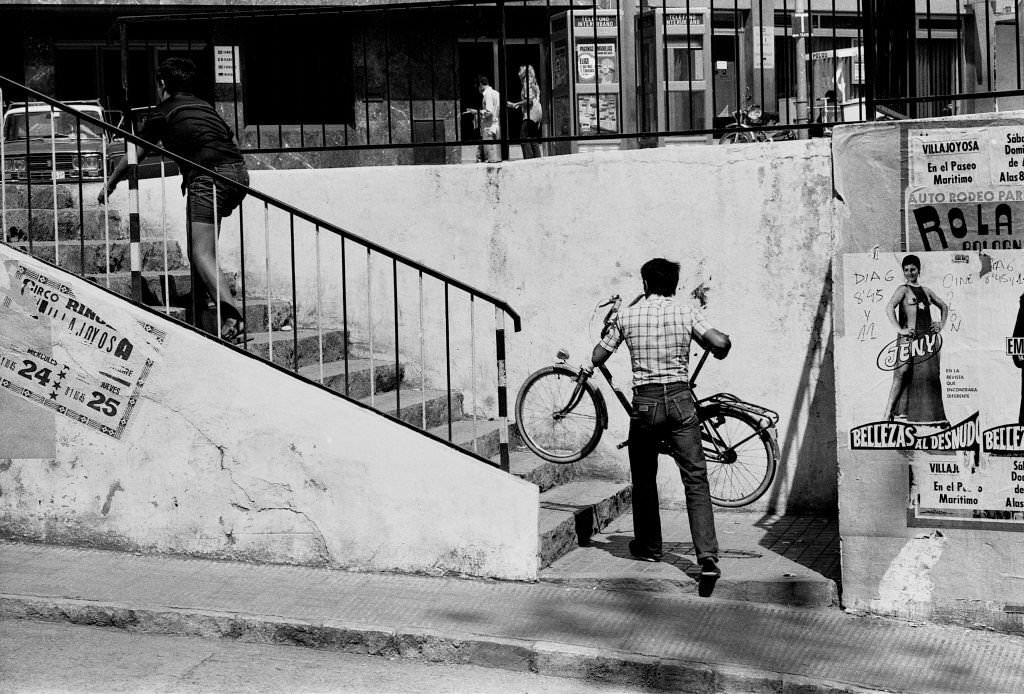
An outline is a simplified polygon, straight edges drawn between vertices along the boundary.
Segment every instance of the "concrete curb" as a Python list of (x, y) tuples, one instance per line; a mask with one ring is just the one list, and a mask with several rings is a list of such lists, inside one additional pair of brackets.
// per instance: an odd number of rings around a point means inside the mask
[(786, 673), (760, 671), (710, 663), (694, 662), (558, 643), (494, 637), (469, 633), (442, 634), (433, 630), (410, 628), (395, 630), (356, 624), (318, 623), (272, 616), (196, 610), (171, 607), (158, 609), (71, 599), (45, 599), (32, 596), (0, 594), (0, 619), (23, 619), (117, 628), (144, 633), (230, 639), (253, 643), (296, 645), (354, 654), (400, 657), (452, 664), (466, 664), (670, 691), (685, 691), (694, 694), (717, 694), (724, 691), (769, 692), (773, 694), (865, 694), (878, 691), (847, 684), (815, 680)]

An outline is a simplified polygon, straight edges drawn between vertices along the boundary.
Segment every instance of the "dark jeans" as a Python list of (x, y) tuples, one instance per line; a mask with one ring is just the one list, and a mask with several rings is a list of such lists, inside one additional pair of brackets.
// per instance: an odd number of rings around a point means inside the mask
[(701, 445), (699, 424), (696, 415), (692, 394), (688, 386), (681, 383), (643, 385), (635, 388), (629, 435), (629, 459), (633, 486), (632, 499), (635, 544), (639, 550), (655, 554), (662, 552), (662, 535), (657, 484), (658, 445), (663, 439), (670, 444), (684, 484), (687, 511), (691, 535), (698, 561), (707, 557), (718, 558), (719, 551), (709, 490), (706, 465)]
[(540, 137), (540, 128), (539, 124), (525, 117), (521, 124), (520, 131), (521, 147), (524, 158), (533, 158), (542, 156), (540, 143), (534, 140)]
[[(239, 205), (246, 194), (244, 190), (218, 181), (215, 187), (213, 177), (201, 174), (192, 178), (187, 186), (188, 194), (187, 204), (189, 219), (195, 222), (206, 223), (214, 223), (214, 195), (216, 195), (216, 204), (217, 222), (226, 217)], [(240, 162), (215, 165), (212, 170), (248, 187), (249, 179), (245, 164)]]

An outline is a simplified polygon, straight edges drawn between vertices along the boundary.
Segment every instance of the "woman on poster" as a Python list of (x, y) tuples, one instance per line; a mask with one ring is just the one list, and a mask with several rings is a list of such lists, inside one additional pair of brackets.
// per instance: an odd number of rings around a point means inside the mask
[[(930, 334), (938, 334), (944, 326), (948, 315), (948, 305), (932, 290), (920, 284), (921, 262), (916, 255), (907, 255), (901, 262), (906, 283), (898, 286), (887, 306), (886, 315), (897, 331), (897, 354), (908, 353), (910, 358), (902, 360), (893, 371), (893, 379), (886, 406), (885, 419), (945, 428), (949, 426), (943, 403), (939, 354), (938, 348), (925, 350), (920, 343), (914, 343)], [(940, 320), (933, 321), (931, 311), (932, 304), (939, 307), (941, 314)]]

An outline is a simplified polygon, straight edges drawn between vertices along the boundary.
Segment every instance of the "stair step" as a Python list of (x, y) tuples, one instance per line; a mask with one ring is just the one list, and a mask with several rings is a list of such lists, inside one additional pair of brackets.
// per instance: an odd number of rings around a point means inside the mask
[[(468, 451), (473, 452), (482, 457), (496, 461), (495, 457), (499, 454), (500, 436), (500, 424), (499, 420), (483, 419), (463, 419), (452, 422), (451, 441), (456, 445)], [(449, 440), (448, 424), (445, 422), (438, 426), (428, 429), (428, 432), (444, 440)]]
[[(55, 263), (58, 246), (54, 241), (33, 241), (31, 255), (64, 268), (73, 273), (90, 275), (103, 274), (107, 271), (108, 246), (104, 240), (70, 240), (59, 244), (59, 261)], [(160, 271), (164, 269), (164, 245), (162, 241), (141, 241), (140, 248), (143, 270)], [(109, 265), (111, 272), (127, 272), (131, 270), (130, 255), (130, 246), (127, 240), (120, 239), (111, 241), (109, 245)], [(167, 270), (183, 269), (187, 264), (180, 246), (177, 241), (169, 241), (167, 245)], [(19, 250), (28, 253), (29, 245), (27, 241), (10, 244)], [(85, 250), (83, 268), (83, 245)]]
[[(347, 385), (346, 381), (346, 364), (344, 360), (323, 364), (322, 379), (319, 364), (308, 365), (299, 369), (299, 375), (317, 382), (337, 392), (354, 399), (366, 398), (370, 393), (371, 360), (350, 358), (347, 363)], [(404, 376), (404, 366), (398, 366), (393, 362), (374, 360), (373, 369), (375, 376), (375, 392), (380, 393), (392, 390), (401, 382)]]
[(632, 486), (628, 483), (594, 479), (578, 479), (543, 492), (540, 497), (539, 536), (539, 552), (540, 566), (544, 568), (577, 546), (584, 546), (589, 543), (591, 537), (628, 509), (631, 499)]
[(542, 493), (557, 486), (565, 484), (579, 477), (579, 467), (576, 463), (568, 464), (558, 464), (543, 460), (526, 448), (513, 448), (510, 452), (510, 472), (519, 477), (538, 486)]
[[(172, 270), (168, 273), (149, 271), (143, 273), (143, 282), (142, 303), (151, 306), (165, 306), (165, 286), (164, 277), (166, 273), (170, 278), (170, 306), (184, 309), (180, 315), (185, 316), (191, 309), (191, 272), (188, 268)], [(85, 276), (88, 280), (123, 296), (132, 297), (132, 272), (112, 272), (109, 276), (105, 274), (93, 274)], [(267, 300), (263, 297), (249, 297), (245, 305), (245, 320), (250, 332), (267, 330)], [(293, 319), (290, 300), (272, 299), (270, 313), (273, 318), (273, 327), (275, 331), (286, 325), (292, 325)], [(237, 295), (234, 300), (240, 305)]]
[(359, 400), (364, 404), (369, 405), (378, 411), (417, 427), (421, 427), (425, 413), (427, 429), (443, 426), (447, 427), (449, 407), (453, 421), (463, 419), (462, 393), (452, 392), (450, 399), (447, 391), (435, 390), (402, 389), (401, 391), (394, 390), (377, 394), (373, 398), (365, 397)]
[[(57, 209), (72, 208), (77, 208), (79, 198), (78, 194), (79, 188), (78, 184), (68, 184), (34, 183), (31, 187), (31, 205), (29, 205), (28, 185), (22, 184), (8, 183), (3, 186), (7, 209), (32, 207), (34, 210), (53, 209), (54, 192), (56, 192), (57, 204)], [(82, 188), (85, 206), (95, 207), (98, 187), (94, 185), (84, 184)]]
[[(273, 335), (273, 362), (288, 369), (293, 369), (295, 365), (295, 344), (297, 336), (298, 348), (298, 367), (320, 364), (321, 357), (325, 364), (342, 360), (345, 354), (347, 343), (345, 330), (336, 329), (323, 330), (321, 334), (311, 329), (299, 329), (297, 335), (292, 331), (254, 332), (249, 330), (247, 334), (250, 339), (246, 346), (246, 350), (268, 361), (270, 350), (270, 336)], [(323, 345), (321, 354), (320, 341), (322, 336)]]
[[(62, 240), (78, 240), (84, 234), (86, 240), (104, 240), (108, 233), (111, 240), (128, 238), (128, 226), (122, 223), (120, 210), (64, 208), (57, 208), (57, 237)], [(41, 241), (52, 241), (54, 237), (54, 212), (52, 208), (32, 209), (30, 222), (28, 208), (12, 208), (9, 204), (6, 211), (6, 229), (9, 239), (13, 242), (23, 241), (27, 243), (30, 234), (34, 243)]]

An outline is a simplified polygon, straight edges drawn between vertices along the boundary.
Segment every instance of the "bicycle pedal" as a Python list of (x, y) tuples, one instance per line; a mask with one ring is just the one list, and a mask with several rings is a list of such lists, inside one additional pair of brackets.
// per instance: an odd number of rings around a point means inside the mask
[(629, 442), (627, 440), (617, 444), (616, 449), (621, 449), (627, 447)]

